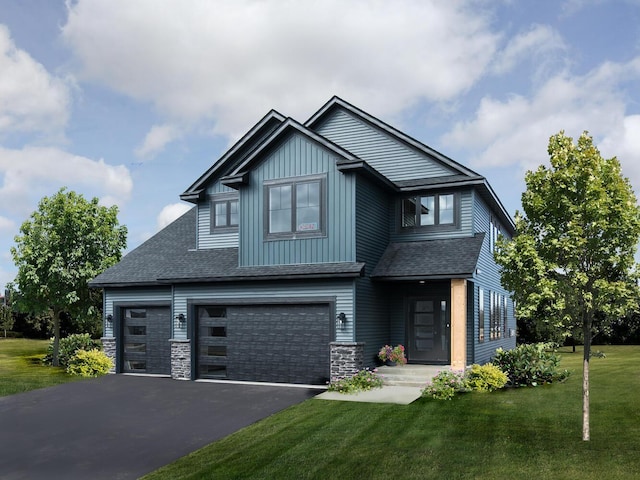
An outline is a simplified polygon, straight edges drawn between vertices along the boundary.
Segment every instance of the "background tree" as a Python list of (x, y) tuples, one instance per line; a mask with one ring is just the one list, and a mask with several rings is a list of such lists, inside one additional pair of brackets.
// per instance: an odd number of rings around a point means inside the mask
[(4, 332), (4, 337), (7, 338), (7, 331), (12, 329), (14, 324), (14, 318), (13, 313), (10, 307), (3, 303), (0, 306), (0, 327)]
[(95, 315), (95, 294), (88, 288), (88, 281), (112, 265), (118, 262), (126, 245), (127, 227), (119, 225), (117, 217), (118, 210), (116, 206), (108, 207), (100, 206), (97, 198), (88, 201), (81, 195), (63, 188), (52, 196), (43, 198), (39, 203), (38, 209), (22, 224), (19, 235), (15, 237), (16, 246), (11, 249), (14, 262), (19, 269), (13, 286), (16, 292), (13, 297), (14, 304), (20, 309), (37, 315), (50, 313), (53, 321), (54, 337), (53, 365), (58, 365), (58, 347), (60, 336), (60, 321), (62, 313), (77, 318), (83, 318)]
[(591, 342), (596, 314), (602, 319), (618, 319), (637, 307), (637, 276), (634, 255), (640, 234), (640, 210), (629, 181), (622, 176), (620, 165), (616, 158), (603, 159), (588, 133), (582, 133), (576, 144), (562, 132), (549, 138), (550, 168), (542, 165), (535, 171), (528, 171), (525, 177), (526, 189), (521, 198), (524, 214), (516, 213), (516, 235), (512, 241), (499, 241), (496, 260), (502, 267), (502, 284), (513, 292), (517, 305), (517, 314), (525, 319), (543, 313), (550, 327), (568, 336), (577, 328), (581, 328), (584, 345), (583, 372), (583, 440), (589, 440), (589, 363)]

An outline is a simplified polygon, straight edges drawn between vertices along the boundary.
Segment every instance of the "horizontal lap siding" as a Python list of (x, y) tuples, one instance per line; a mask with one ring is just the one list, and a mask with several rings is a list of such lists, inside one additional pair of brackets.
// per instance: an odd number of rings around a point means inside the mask
[(357, 216), (356, 221), (356, 261), (365, 263), (365, 276), (356, 280), (356, 341), (365, 343), (365, 365), (372, 366), (375, 362), (376, 355), (380, 347), (389, 341), (389, 308), (386, 296), (386, 286), (371, 282), (370, 275), (388, 245), (388, 198), (387, 194), (377, 187), (359, 177), (357, 182), (356, 203)]
[[(221, 233), (211, 234), (211, 201), (208, 199), (198, 203), (197, 219), (198, 225), (197, 229), (198, 249), (219, 248), (238, 247), (238, 232), (228, 233)], [(219, 181), (216, 182), (207, 189), (207, 194), (210, 195), (221, 193), (237, 193), (237, 191), (223, 185)]]
[[(294, 282), (263, 284), (254, 283), (250, 284), (224, 285), (215, 284), (205, 285), (176, 285), (174, 292), (174, 315), (181, 313), (188, 316), (188, 302), (204, 300), (253, 300), (257, 299), (268, 300), (280, 299), (291, 301), (298, 299), (303, 303), (311, 301), (315, 298), (335, 298), (335, 313), (344, 312), (349, 320), (345, 330), (337, 329), (336, 334), (336, 341), (352, 341), (353, 337), (354, 293), (354, 282), (350, 280), (337, 280), (332, 282), (310, 281), (306, 282), (302, 281)], [(186, 328), (174, 333), (175, 338), (187, 338)]]
[[(106, 288), (104, 291), (104, 302), (105, 308), (104, 315), (115, 315), (113, 303), (145, 305), (145, 303), (170, 302), (172, 297), (170, 287), (160, 287), (158, 288)], [(113, 335), (113, 324), (106, 323), (104, 330), (104, 336), (108, 337)]]
[[(240, 228), (240, 266), (317, 263), (332, 262), (351, 262), (355, 259), (354, 221), (354, 177), (337, 172), (336, 165), (337, 158), (324, 149), (300, 135), (294, 134), (268, 154), (260, 164), (251, 171), (249, 186), (241, 189), (240, 194), (241, 223)], [(265, 205), (264, 182), (270, 180), (285, 179), (317, 174), (326, 175), (325, 236), (321, 237), (294, 239), (265, 240)]]
[(392, 181), (443, 176), (450, 175), (456, 173), (435, 160), (394, 139), (383, 132), (365, 123), (342, 110), (338, 110), (329, 117), (316, 129), (321, 135), (356, 155)]
[(399, 217), (400, 208), (399, 203), (399, 199), (389, 206), (391, 214), (389, 223), (391, 242), (419, 241), (436, 239), (457, 238), (464, 236), (470, 236), (474, 233), (473, 226), (473, 192), (469, 190), (460, 191), (459, 197), (460, 205), (460, 224), (458, 229), (447, 231), (406, 231), (402, 229)]
[[(478, 195), (474, 195), (475, 212), (474, 217), (474, 232), (486, 232), (478, 263), (479, 273), (474, 274), (474, 320), (474, 341), (475, 363), (487, 363), (494, 355), (497, 348), (509, 349), (515, 347), (516, 337), (509, 337), (507, 331), (507, 336), (496, 340), (490, 340), (489, 322), (490, 318), (490, 292), (492, 291), (508, 297), (507, 306), (508, 329), (516, 329), (516, 322), (513, 309), (513, 303), (509, 292), (503, 288), (500, 282), (499, 268), (493, 258), (493, 253), (490, 247), (490, 210), (484, 201)], [(484, 297), (484, 328), (485, 338), (484, 342), (479, 342), (478, 337), (479, 333), (478, 316), (479, 303), (478, 292), (479, 287), (483, 289)]]

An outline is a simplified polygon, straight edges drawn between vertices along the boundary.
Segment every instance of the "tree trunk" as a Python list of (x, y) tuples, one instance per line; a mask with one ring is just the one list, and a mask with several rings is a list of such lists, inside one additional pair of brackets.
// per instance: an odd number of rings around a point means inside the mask
[(52, 360), (52, 365), (58, 368), (59, 364), (59, 352), (60, 330), (60, 317), (61, 311), (53, 311), (54, 334), (54, 338)]
[(583, 394), (583, 424), (582, 441), (590, 441), (590, 400), (589, 371), (590, 352), (591, 344), (591, 322), (585, 319), (584, 326), (584, 344), (583, 367), (583, 386), (582, 390)]

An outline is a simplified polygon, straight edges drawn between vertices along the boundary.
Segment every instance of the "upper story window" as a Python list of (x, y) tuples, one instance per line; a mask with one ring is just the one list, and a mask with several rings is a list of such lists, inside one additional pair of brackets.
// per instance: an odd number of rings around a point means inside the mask
[(402, 227), (456, 226), (457, 222), (457, 195), (452, 194), (432, 194), (406, 198), (402, 200), (401, 215), (402, 221)]
[(230, 230), (236, 230), (239, 224), (239, 200), (237, 196), (220, 195), (222, 196), (213, 196), (211, 204), (211, 231)]
[(324, 206), (324, 177), (316, 176), (265, 182), (266, 207), (265, 216), (265, 228), (267, 238), (288, 238), (304, 236), (315, 236), (323, 234), (324, 228), (323, 222)]
[(491, 251), (495, 251), (497, 241), (502, 234), (500, 226), (497, 220), (494, 216), (491, 216), (490, 221), (490, 247)]

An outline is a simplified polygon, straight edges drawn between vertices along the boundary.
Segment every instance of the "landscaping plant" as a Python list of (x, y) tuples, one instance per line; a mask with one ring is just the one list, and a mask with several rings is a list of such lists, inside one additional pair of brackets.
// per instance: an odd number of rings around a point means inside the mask
[(66, 371), (71, 375), (75, 375), (85, 377), (97, 377), (106, 374), (113, 366), (112, 360), (103, 352), (97, 349), (93, 349), (91, 350), (77, 350), (68, 363)]
[(344, 378), (331, 383), (328, 387), (328, 391), (333, 391), (345, 394), (349, 394), (356, 393), (360, 391), (367, 391), (376, 388), (381, 388), (383, 383), (381, 378), (376, 374), (376, 370), (363, 369), (359, 371), (351, 377)]
[(498, 366), (488, 363), (484, 365), (473, 364), (466, 372), (466, 379), (467, 387), (474, 391), (486, 392), (490, 392), (504, 388), (508, 381), (508, 377)]
[[(73, 334), (60, 340), (59, 349), (59, 365), (64, 368), (67, 368), (72, 357), (80, 350), (84, 350), (101, 349), (101, 341), (92, 339), (88, 334)], [(54, 339), (51, 339), (47, 350), (47, 354), (44, 360), (45, 364), (51, 365), (52, 363), (54, 346)]]
[(451, 400), (457, 393), (470, 391), (464, 371), (457, 371), (443, 370), (436, 375), (424, 388), (422, 391), (422, 395), (441, 400)]
[(536, 386), (566, 379), (570, 372), (566, 370), (559, 371), (560, 356), (553, 349), (553, 345), (548, 343), (540, 343), (536, 344), (526, 344), (520, 345), (514, 349), (506, 351), (502, 349), (498, 349), (492, 363), (506, 373), (509, 378), (509, 385), (514, 387), (529, 386)]
[(400, 365), (404, 365), (407, 361), (405, 355), (405, 349), (403, 345), (399, 345), (392, 347), (389, 345), (384, 345), (380, 350), (378, 354), (378, 358), (383, 362), (387, 361), (396, 363)]

